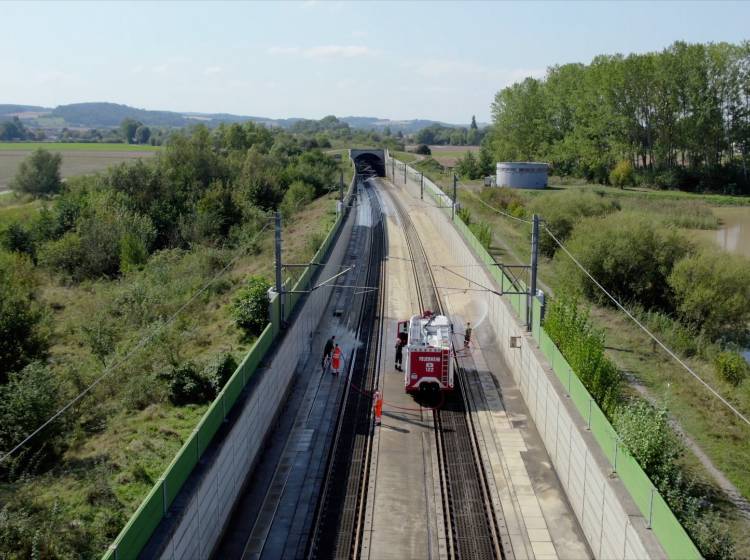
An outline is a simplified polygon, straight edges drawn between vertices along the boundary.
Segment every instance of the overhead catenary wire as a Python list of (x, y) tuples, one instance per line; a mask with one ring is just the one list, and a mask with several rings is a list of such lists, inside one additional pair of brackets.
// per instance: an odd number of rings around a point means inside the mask
[[(106, 378), (125, 363), (150, 342), (177, 318), (183, 311), (215, 282), (242, 256), (242, 251), (235, 255), (225, 266), (197, 291), (164, 322), (156, 329), (148, 335), (144, 337), (118, 361), (104, 369), (103, 373), (98, 377), (43, 423), (27, 435), (17, 444), (0, 457), (0, 465), (25, 445), (87, 395)], [(270, 222), (255, 234), (248, 244), (254, 243), (270, 226)]]
[(750, 426), (750, 420), (735, 407), (707, 382), (681, 359), (622, 305), (610, 292), (606, 290), (578, 260), (557, 238), (545, 225), (544, 229), (558, 246), (609, 299), (621, 310), (644, 332), (670, 356), (707, 389), (740, 419)]

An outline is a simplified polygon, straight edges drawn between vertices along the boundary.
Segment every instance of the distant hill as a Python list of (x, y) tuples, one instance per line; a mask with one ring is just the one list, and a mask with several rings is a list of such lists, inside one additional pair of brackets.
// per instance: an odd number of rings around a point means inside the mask
[[(17, 114), (27, 126), (94, 128), (117, 128), (124, 119), (131, 118), (153, 127), (168, 127), (179, 128), (200, 122), (212, 127), (222, 123), (238, 123), (250, 121), (272, 127), (291, 128), (296, 124), (307, 119), (295, 118), (273, 119), (264, 117), (235, 115), (226, 113), (210, 113), (162, 111), (141, 109), (125, 105), (105, 102), (87, 102), (59, 106), (54, 108), (48, 108), (28, 105), (0, 104), (0, 119), (7, 119)], [(413, 133), (432, 125), (438, 124), (444, 126), (467, 126), (447, 124), (437, 121), (417, 119), (411, 120), (394, 120), (371, 117), (350, 116), (338, 119), (355, 129), (382, 130), (388, 127), (393, 132)]]
[(0, 104), (0, 116), (11, 116), (16, 115), (21, 113), (38, 112), (45, 112), (50, 110), (43, 107), (37, 106), (26, 105), (6, 104)]

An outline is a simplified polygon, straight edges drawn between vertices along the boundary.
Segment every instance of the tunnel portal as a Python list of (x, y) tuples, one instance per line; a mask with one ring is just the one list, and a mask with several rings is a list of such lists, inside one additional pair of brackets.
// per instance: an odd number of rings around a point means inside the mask
[(385, 154), (383, 149), (350, 149), (350, 156), (356, 167), (357, 173), (361, 173), (366, 175), (370, 175), (374, 174), (381, 177), (385, 175)]

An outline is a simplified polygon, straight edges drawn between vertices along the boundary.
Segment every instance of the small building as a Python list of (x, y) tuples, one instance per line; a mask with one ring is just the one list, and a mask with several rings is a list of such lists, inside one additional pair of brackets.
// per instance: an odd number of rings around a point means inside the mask
[(497, 173), (497, 186), (504, 187), (536, 189), (544, 189), (548, 183), (548, 164), (537, 162), (498, 162), (496, 167)]

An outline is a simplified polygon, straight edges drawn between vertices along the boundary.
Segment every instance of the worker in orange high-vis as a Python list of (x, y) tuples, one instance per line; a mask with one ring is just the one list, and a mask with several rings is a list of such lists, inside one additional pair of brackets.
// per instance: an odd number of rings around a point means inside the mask
[(335, 344), (332, 355), (331, 366), (331, 371), (333, 375), (338, 375), (340, 369), (342, 365), (342, 351), (338, 344)]

